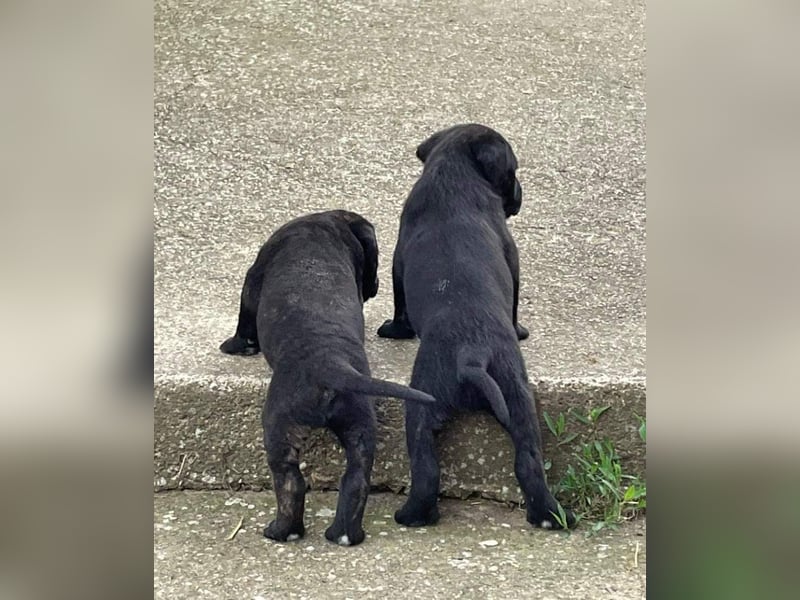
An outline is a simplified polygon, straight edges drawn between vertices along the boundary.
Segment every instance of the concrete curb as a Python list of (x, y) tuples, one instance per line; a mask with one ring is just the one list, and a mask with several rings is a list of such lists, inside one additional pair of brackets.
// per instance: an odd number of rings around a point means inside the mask
[[(260, 420), (261, 407), (268, 380), (255, 377), (158, 375), (155, 380), (155, 404), (154, 487), (156, 491), (176, 489), (228, 489), (259, 490), (271, 487), (271, 481), (263, 450)], [(573, 410), (585, 413), (593, 407), (608, 406), (594, 432), (574, 419), (568, 419), (568, 431), (580, 434), (570, 443), (559, 446), (543, 422), (544, 454), (553, 464), (548, 476), (551, 481), (557, 481), (569, 461), (573, 449), (581, 440), (589, 437), (610, 439), (618, 450), (625, 472), (643, 475), (645, 470), (645, 446), (638, 436), (638, 416), (646, 417), (646, 381), (641, 376), (628, 379), (595, 378), (539, 380), (532, 383), (540, 409), (553, 416)], [(513, 472), (513, 452), (506, 434), (494, 420), (485, 415), (466, 415), (453, 423), (442, 435), (440, 449), (442, 468), (441, 491), (445, 496), (461, 498), (476, 495), (496, 500), (517, 502), (522, 499)], [(410, 484), (401, 403), (393, 399), (378, 402), (379, 444), (371, 482), (375, 488), (403, 492)], [(337, 489), (344, 462), (343, 452), (331, 433), (321, 430), (311, 434), (302, 458), (301, 467), (312, 489)]]

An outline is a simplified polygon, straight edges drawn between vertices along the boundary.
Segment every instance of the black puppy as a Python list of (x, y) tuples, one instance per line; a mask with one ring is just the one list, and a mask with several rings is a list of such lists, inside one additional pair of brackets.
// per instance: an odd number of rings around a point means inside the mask
[(277, 517), (264, 530), (265, 537), (281, 541), (304, 536), (303, 516), (306, 484), (299, 467), (299, 450), (310, 428), (330, 427), (345, 448), (347, 466), (341, 482), (335, 520), (325, 533), (327, 539), (347, 546), (363, 542), (362, 518), (368, 494), (375, 449), (375, 413), (371, 396), (388, 396), (423, 402), (435, 402), (430, 395), (393, 383), (372, 378), (364, 348), (363, 302), (377, 294), (378, 250), (373, 225), (355, 213), (338, 210), (298, 217), (278, 229), (263, 246), (245, 279), (236, 334), (219, 347), (227, 354), (255, 354), (261, 349), (273, 372), (263, 412), (264, 441), (277, 499)]
[[(406, 405), (406, 435), (411, 464), (412, 484), (409, 499), (395, 515), (396, 521), (409, 527), (436, 523), (439, 517), (437, 505), (440, 472), (435, 450), (435, 436), (456, 411), (486, 410), (492, 413), (510, 435), (516, 451), (515, 472), (526, 500), (528, 521), (539, 527), (557, 527), (558, 504), (547, 487), (544, 474), (539, 426), (523, 358), (517, 342), (529, 334), (517, 321), (519, 281), (519, 256), (505, 220), (521, 210), (522, 191), (516, 176), (517, 160), (508, 142), (497, 132), (480, 124), (459, 125), (436, 133), (417, 148), (417, 156), (425, 165), (404, 206), (393, 264), (394, 319), (384, 323), (377, 332), (382, 337), (409, 338), (419, 334), (420, 344), (410, 385), (437, 397), (436, 405)], [(574, 514), (566, 511), (569, 526), (575, 524)]]

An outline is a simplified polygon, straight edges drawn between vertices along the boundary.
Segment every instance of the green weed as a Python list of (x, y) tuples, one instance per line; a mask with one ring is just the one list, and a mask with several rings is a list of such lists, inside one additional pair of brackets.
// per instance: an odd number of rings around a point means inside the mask
[[(575, 447), (572, 458), (559, 482), (553, 485), (553, 491), (565, 505), (570, 506), (581, 520), (593, 521), (589, 534), (614, 526), (643, 512), (646, 508), (646, 482), (638, 476), (623, 473), (621, 462), (612, 442), (607, 439), (595, 439), (598, 420), (610, 407), (595, 407), (584, 415), (571, 410), (570, 415), (591, 429)], [(563, 413), (554, 418), (545, 412), (543, 418), (559, 446), (575, 441), (579, 434), (567, 432), (567, 418)], [(641, 440), (646, 443), (646, 419), (637, 416), (640, 423), (638, 430)], [(561, 524), (566, 521), (563, 510), (559, 505), (559, 514), (552, 516)], [(546, 460), (545, 469), (549, 470), (552, 465)]]

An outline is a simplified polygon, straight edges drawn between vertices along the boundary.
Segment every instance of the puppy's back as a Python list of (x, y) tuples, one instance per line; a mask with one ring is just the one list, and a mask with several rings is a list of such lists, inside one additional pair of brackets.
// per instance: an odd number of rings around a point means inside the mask
[(364, 327), (361, 284), (369, 268), (358, 265), (373, 260), (364, 256), (365, 251), (350, 226), (350, 213), (337, 213), (287, 224), (270, 239), (264, 253), (264, 276), (258, 312), (258, 331), (262, 349), (275, 370), (285, 367), (297, 373), (302, 371), (307, 380), (338, 392), (394, 397), (424, 403), (436, 402), (432, 396), (405, 386), (371, 377), (364, 347)]
[(325, 345), (324, 337), (340, 338), (344, 342), (353, 337), (363, 337), (363, 315), (353, 256), (352, 236), (346, 224), (334, 218), (320, 218), (317, 214), (289, 222), (273, 234), (259, 254), (260, 266), (263, 270), (263, 281), (258, 311), (259, 341), (266, 354), (280, 354), (282, 350), (301, 349), (308, 344)]

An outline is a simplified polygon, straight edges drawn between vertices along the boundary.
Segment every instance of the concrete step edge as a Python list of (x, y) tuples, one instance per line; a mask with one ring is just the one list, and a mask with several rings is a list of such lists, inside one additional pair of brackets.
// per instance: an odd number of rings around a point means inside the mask
[[(271, 479), (264, 455), (260, 414), (268, 378), (234, 375), (204, 376), (177, 374), (160, 374), (155, 377), (154, 438), (154, 487), (156, 491), (176, 489), (263, 489), (271, 487)], [(595, 406), (610, 406), (592, 430), (569, 417), (567, 431), (579, 435), (571, 444), (559, 444), (544, 424), (540, 424), (545, 458), (553, 464), (548, 478), (555, 481), (570, 463), (577, 444), (583, 440), (608, 438), (614, 443), (626, 472), (644, 475), (646, 446), (638, 436), (639, 417), (646, 417), (646, 379), (635, 375), (627, 378), (583, 377), (533, 380), (531, 386), (535, 390), (540, 419), (546, 410), (552, 417), (575, 410), (585, 413)], [(521, 501), (513, 469), (513, 450), (507, 435), (493, 419), (484, 414), (470, 414), (458, 418), (441, 434), (442, 494), (454, 497), (466, 497), (473, 494), (504, 501)], [(404, 492), (410, 484), (405, 439), (402, 402), (389, 400), (377, 402), (378, 446), (372, 481), (374, 487)], [(330, 432), (318, 429), (309, 438), (302, 459), (302, 470), (312, 489), (336, 489), (344, 466), (343, 452)]]

